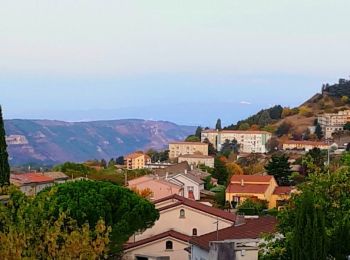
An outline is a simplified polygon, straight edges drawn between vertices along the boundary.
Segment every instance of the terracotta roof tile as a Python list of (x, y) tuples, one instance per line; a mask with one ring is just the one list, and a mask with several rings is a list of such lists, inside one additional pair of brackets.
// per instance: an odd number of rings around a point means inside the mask
[(183, 173), (186, 171), (184, 170), (190, 171), (191, 169), (187, 161), (186, 161), (173, 165), (169, 166), (165, 168), (155, 169), (154, 172), (157, 175), (161, 176), (166, 175), (166, 173), (170, 174), (174, 174)]
[(234, 222), (235, 222), (236, 216), (235, 214), (212, 207), (206, 205), (196, 201), (189, 199), (186, 198), (176, 194), (161, 199), (153, 202), (155, 203), (155, 204), (169, 200), (173, 199), (176, 200), (173, 204), (164, 207), (157, 210), (161, 211), (176, 207), (180, 205), (184, 205), (195, 209), (215, 216), (224, 219)]
[[(277, 221), (275, 217), (269, 216), (261, 217), (257, 219), (252, 219), (246, 220), (246, 223), (238, 226), (229, 227), (224, 229), (219, 230), (218, 235), (220, 241), (236, 239), (255, 239), (260, 238), (263, 233), (273, 233), (276, 231), (276, 227)], [(198, 246), (208, 251), (209, 251), (209, 242), (213, 241), (217, 241), (217, 233), (216, 231), (197, 237), (191, 237), (190, 243)]]
[(270, 180), (274, 177), (270, 175), (261, 176), (263, 175), (233, 175), (231, 178), (231, 182), (239, 182), (239, 183), (243, 180), (245, 182), (270, 182)]
[(295, 187), (285, 186), (278, 186), (280, 187), (276, 187), (273, 193), (273, 194), (278, 195), (290, 194), (294, 188)]
[(240, 184), (236, 184), (230, 183), (232, 184), (229, 184), (226, 190), (227, 193), (254, 193), (261, 194), (265, 193), (269, 186), (268, 184), (244, 184), (243, 186)]
[(208, 146), (208, 144), (207, 143), (197, 142), (193, 142), (179, 141), (175, 141), (173, 142), (169, 142), (169, 144), (173, 144), (186, 145), (199, 145)]
[(54, 179), (50, 177), (42, 175), (43, 174), (37, 173), (26, 173), (22, 174), (11, 174), (10, 178), (22, 184), (37, 183), (47, 183), (54, 182)]
[(125, 244), (124, 246), (124, 250), (127, 250), (133, 248), (149, 243), (162, 239), (167, 237), (171, 237), (188, 243), (191, 237), (173, 230), (170, 230), (163, 233), (138, 241), (134, 243)]

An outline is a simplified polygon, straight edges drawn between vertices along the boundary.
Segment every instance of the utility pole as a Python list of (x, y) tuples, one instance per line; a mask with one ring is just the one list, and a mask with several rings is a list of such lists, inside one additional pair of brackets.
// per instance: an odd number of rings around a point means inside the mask
[(219, 220), (217, 217), (217, 221), (212, 224), (216, 224), (216, 241), (219, 241)]

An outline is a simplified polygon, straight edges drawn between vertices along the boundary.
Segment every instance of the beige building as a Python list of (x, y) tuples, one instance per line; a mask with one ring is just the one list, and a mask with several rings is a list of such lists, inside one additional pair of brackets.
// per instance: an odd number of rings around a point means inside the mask
[(191, 155), (195, 154), (208, 155), (208, 144), (199, 142), (172, 142), (170, 143), (169, 144), (169, 159), (173, 160), (177, 158), (182, 155), (186, 155), (190, 154)]
[(124, 164), (126, 167), (126, 168), (131, 170), (136, 169), (141, 169), (145, 168), (146, 164), (150, 164), (151, 162), (151, 158), (147, 155), (142, 152), (134, 152), (124, 157)]
[(195, 154), (191, 155), (187, 154), (188, 155), (180, 155), (178, 158), (178, 163), (180, 163), (186, 161), (187, 161), (189, 165), (197, 166), (200, 165), (204, 165), (209, 167), (214, 168), (214, 157), (205, 155)]
[(212, 145), (213, 143), (214, 148), (217, 149), (217, 140), (219, 133), (219, 131), (217, 130), (210, 129), (206, 130), (203, 130), (201, 134), (201, 142), (204, 142), (206, 138)]
[(154, 202), (159, 211), (160, 217), (153, 226), (142, 233), (136, 234), (130, 238), (129, 243), (124, 247), (124, 260), (130, 260), (139, 259), (136, 257), (145, 257), (140, 259), (163, 259), (178, 260), (189, 259), (189, 253), (185, 251), (189, 244), (190, 237), (203, 235), (217, 230), (217, 220), (219, 229), (230, 227), (235, 224), (236, 216), (232, 213), (208, 206), (201, 203), (176, 195), (174, 195)]
[(287, 140), (289, 141), (285, 141), (282, 146), (283, 148), (283, 150), (300, 150), (309, 151), (315, 148), (318, 148), (322, 150), (326, 150), (329, 149), (329, 144), (323, 142), (307, 141), (301, 141)]
[(209, 140), (216, 140), (216, 144), (213, 143), (217, 150), (221, 150), (222, 146), (225, 142), (227, 140), (231, 141), (236, 140), (240, 146), (240, 152), (247, 153), (264, 153), (268, 152), (266, 148), (266, 144), (272, 136), (272, 134), (268, 132), (264, 131), (251, 131), (229, 130), (224, 130), (220, 131), (212, 130), (204, 130), (201, 135), (201, 139), (202, 143), (207, 137)]
[(282, 205), (285, 201), (289, 199), (292, 191), (292, 187), (279, 187), (274, 177), (270, 175), (263, 176), (249, 175), (234, 175), (231, 179), (230, 183), (227, 187), (226, 192), (226, 200), (230, 202), (234, 201), (238, 206), (248, 198), (253, 199), (263, 200), (268, 202), (268, 209), (276, 208)]
[(343, 110), (345, 111), (340, 111), (337, 113), (326, 113), (318, 116), (317, 121), (318, 119), (318, 123), (321, 127), (323, 132), (326, 139), (328, 139), (332, 138), (332, 134), (337, 131), (342, 130), (343, 130), (343, 126), (348, 122), (350, 122), (350, 110)]
[(42, 190), (55, 184), (55, 179), (48, 176), (46, 176), (40, 173), (25, 173), (23, 174), (11, 174), (10, 177), (10, 183), (18, 187), (22, 192), (28, 196), (33, 196), (40, 192)]

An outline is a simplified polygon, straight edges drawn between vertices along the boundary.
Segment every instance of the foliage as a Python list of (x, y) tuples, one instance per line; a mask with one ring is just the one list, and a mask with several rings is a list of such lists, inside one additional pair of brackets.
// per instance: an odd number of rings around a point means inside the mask
[(228, 176), (227, 183), (229, 183), (232, 176), (235, 175), (242, 175), (244, 174), (243, 170), (238, 164), (233, 162), (230, 162), (226, 164), (227, 172), (228, 172)]
[[(0, 254), (3, 259), (100, 259), (108, 253), (109, 236), (112, 228), (106, 226), (102, 219), (98, 219), (95, 225), (90, 225), (86, 223), (79, 225), (76, 220), (68, 216), (65, 212), (61, 212), (55, 217), (49, 215), (46, 210), (46, 198), (39, 198), (27, 197), (16, 189), (11, 187), (9, 190), (10, 198), (6, 206), (0, 203)], [(51, 198), (55, 194), (48, 194)]]
[(200, 138), (195, 135), (189, 135), (185, 140), (185, 141), (190, 142), (200, 142)]
[(217, 207), (223, 209), (224, 209), (227, 203), (226, 204), (226, 199), (225, 186), (218, 186), (217, 188), (216, 186), (215, 198), (214, 198), (216, 206)]
[(237, 154), (239, 151), (240, 146), (237, 141), (238, 140), (234, 139), (231, 141), (227, 139), (226, 139), (224, 143), (223, 143), (221, 147), (221, 151), (224, 155), (228, 157), (228, 155), (232, 152)]
[(39, 193), (36, 198), (38, 200), (45, 200), (45, 208), (48, 215), (57, 219), (62, 212), (67, 212), (68, 216), (76, 220), (78, 225), (81, 226), (87, 223), (91, 226), (95, 226), (101, 217), (104, 220), (105, 224), (112, 227), (112, 231), (110, 237), (114, 249), (120, 249), (121, 245), (136, 231), (143, 230), (152, 226), (155, 220), (159, 219), (159, 214), (152, 203), (125, 188), (107, 182), (91, 181), (78, 181), (61, 184), (47, 189)]
[(201, 138), (201, 134), (203, 130), (204, 129), (200, 126), (198, 126), (195, 132), (195, 136), (199, 138), (200, 141)]
[(168, 161), (169, 159), (169, 150), (159, 151), (157, 151), (153, 149), (149, 149), (146, 153), (150, 158), (151, 156), (151, 161), (154, 162), (161, 162)]
[(116, 158), (116, 164), (119, 165), (123, 165), (124, 163), (124, 157), (122, 156), (120, 156)]
[(350, 122), (347, 122), (343, 127), (344, 130), (350, 131)]
[(278, 138), (274, 137), (273, 137), (269, 139), (266, 144), (266, 148), (269, 152), (273, 152), (278, 150), (279, 146), (279, 142)]
[(347, 96), (342, 96), (341, 99), (341, 101), (344, 105), (348, 103), (349, 101), (349, 97)]
[(218, 119), (217, 120), (215, 128), (217, 130), (222, 130), (221, 118), (220, 120), (220, 118)]
[(245, 215), (261, 215), (263, 211), (267, 209), (267, 205), (268, 205), (267, 201), (259, 200), (254, 200), (249, 198), (245, 200), (238, 206), (238, 212), (241, 213), (245, 213)]
[(213, 174), (212, 173), (213, 177), (217, 179), (219, 184), (225, 185), (227, 181), (228, 176), (228, 172), (226, 166), (227, 161), (226, 157), (222, 156), (217, 156), (219, 157), (215, 157), (214, 162), (214, 168), (215, 170)]
[(322, 89), (323, 92), (328, 92), (326, 93), (330, 96), (337, 97), (350, 96), (350, 80), (340, 79), (339, 80), (338, 84), (329, 85), (329, 84), (324, 85)]
[(319, 148), (315, 148), (306, 153), (302, 158), (302, 168), (304, 175), (307, 175), (311, 173), (316, 173), (324, 172), (325, 170), (326, 155), (326, 151), (320, 150)]
[(315, 134), (320, 141), (322, 139), (324, 135), (321, 127), (320, 124), (317, 123), (315, 130)]
[(116, 163), (114, 159), (115, 158), (111, 158), (108, 163), (108, 168), (114, 167)]
[(246, 123), (242, 123), (239, 127), (238, 129), (240, 130), (244, 130), (242, 131), (247, 130), (251, 127), (250, 126), (249, 124), (245, 122)]
[(214, 155), (214, 157), (217, 153), (217, 151), (214, 146), (208, 139), (209, 138), (205, 138), (203, 142), (203, 143), (207, 143), (208, 145), (208, 154), (210, 155)]
[(5, 137), (6, 135), (5, 131), (3, 118), (2, 113), (2, 109), (0, 105), (0, 186), (9, 185), (10, 183), (10, 169), (9, 165), (8, 160), (7, 146)]
[(285, 121), (281, 123), (276, 130), (275, 133), (278, 137), (280, 137), (284, 135), (288, 135), (291, 130), (293, 126), (292, 123), (288, 122), (289, 121)]
[(135, 187), (136, 188), (132, 188), (130, 189), (141, 197), (143, 198), (150, 199), (153, 195), (153, 191), (149, 188), (142, 189), (140, 190)]
[(305, 106), (301, 106), (299, 109), (299, 115), (307, 117), (311, 117), (313, 115), (312, 111), (309, 107)]
[(288, 162), (289, 158), (284, 154), (277, 154), (273, 155), (265, 168), (268, 173), (269, 174), (274, 176), (279, 186), (287, 186), (291, 184), (290, 178), (291, 174), (291, 172), (290, 163)]
[(251, 116), (244, 120), (238, 121), (236, 125), (232, 124), (224, 129), (235, 130), (239, 129), (240, 125), (247, 123), (251, 126), (253, 125), (257, 125), (260, 127), (264, 127), (269, 124), (280, 119), (281, 119), (283, 109), (280, 105), (276, 105), (276, 106), (266, 109), (264, 109), (260, 111), (256, 114)]
[(291, 255), (290, 248), (286, 246), (286, 241), (287, 240), (282, 237), (277, 236), (274, 234), (267, 234), (263, 236), (263, 242), (258, 246), (260, 247), (259, 254), (259, 260), (289, 260), (291, 259)]

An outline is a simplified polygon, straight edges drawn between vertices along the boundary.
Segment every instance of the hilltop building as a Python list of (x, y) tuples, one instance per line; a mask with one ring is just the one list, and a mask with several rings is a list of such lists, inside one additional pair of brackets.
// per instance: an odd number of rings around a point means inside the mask
[(350, 122), (350, 110), (343, 110), (345, 111), (340, 111), (337, 113), (326, 113), (318, 116), (317, 121), (318, 119), (318, 123), (321, 127), (323, 132), (326, 139), (331, 139), (334, 132), (343, 130), (343, 126), (348, 122)]
[(303, 141), (287, 140), (282, 144), (283, 150), (298, 150), (309, 151), (315, 148), (318, 148), (322, 150), (328, 150), (330, 146), (330, 145), (324, 142), (308, 141)]
[(180, 163), (186, 161), (187, 161), (189, 165), (197, 166), (200, 165), (204, 165), (209, 167), (214, 168), (214, 157), (205, 155), (196, 154), (190, 155), (191, 154), (188, 154), (184, 155), (180, 155), (178, 158), (178, 162)]
[(236, 140), (240, 146), (240, 151), (244, 153), (264, 153), (268, 152), (266, 146), (267, 143), (272, 136), (272, 134), (268, 132), (264, 131), (251, 131), (229, 130), (224, 130), (220, 131), (216, 130), (203, 130), (201, 136), (201, 140), (203, 143), (205, 139), (208, 139), (214, 146), (217, 150), (221, 150), (222, 146), (225, 142), (227, 140), (231, 141)]

